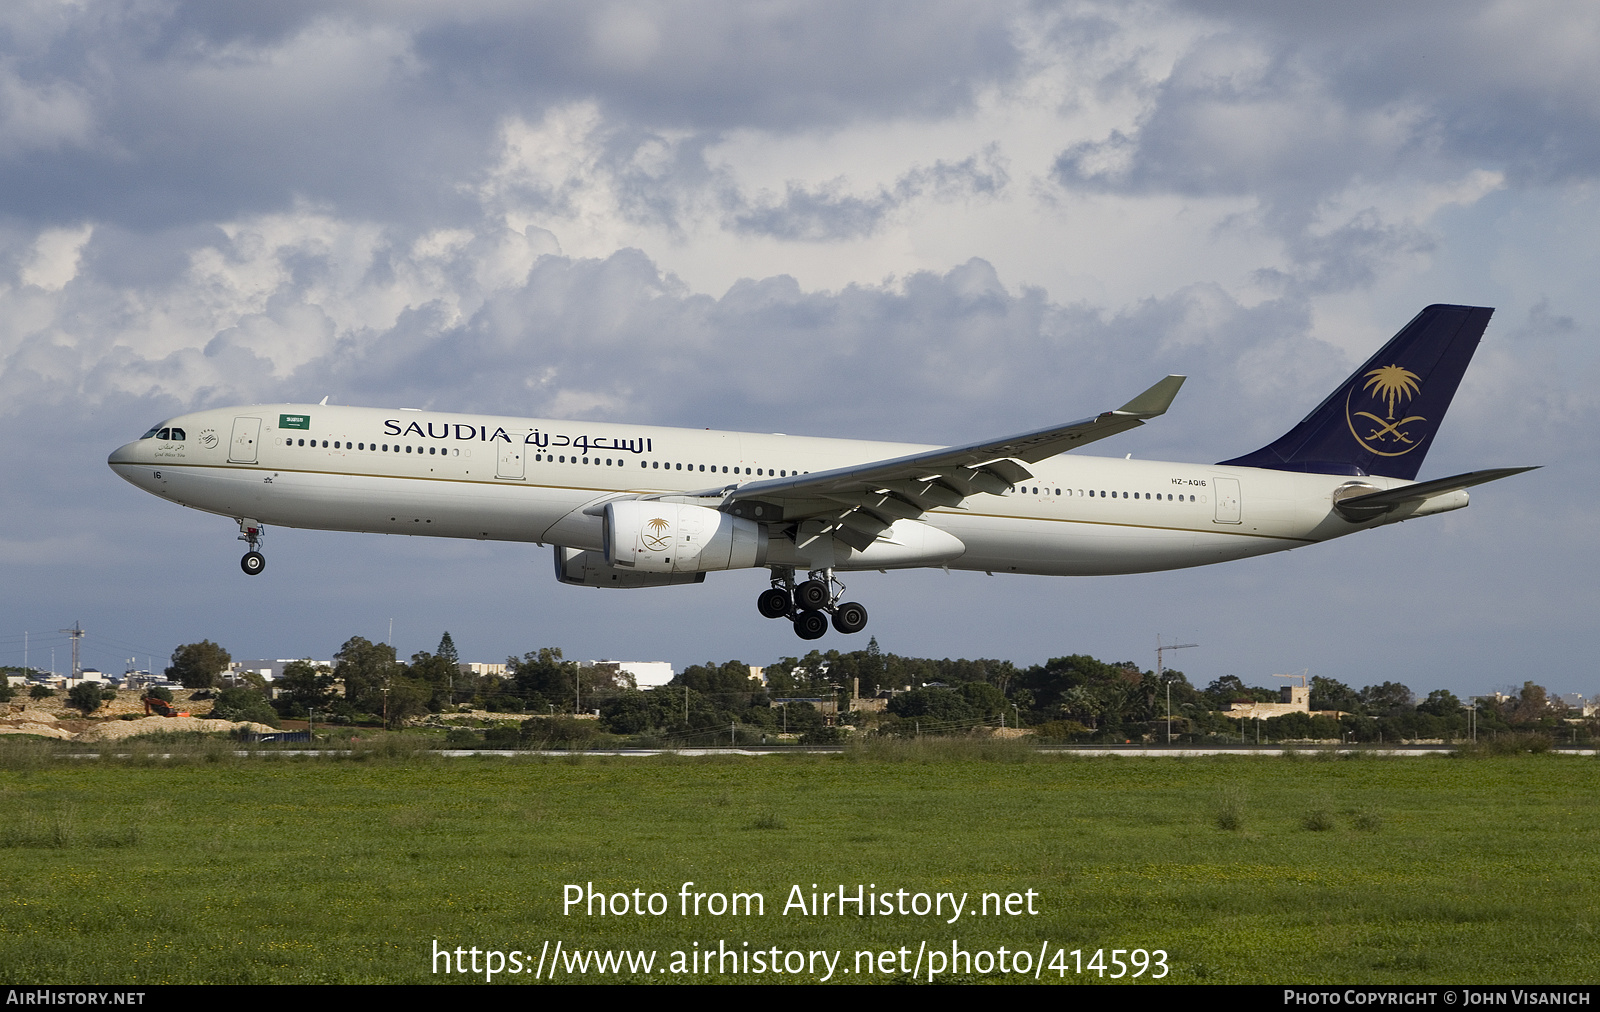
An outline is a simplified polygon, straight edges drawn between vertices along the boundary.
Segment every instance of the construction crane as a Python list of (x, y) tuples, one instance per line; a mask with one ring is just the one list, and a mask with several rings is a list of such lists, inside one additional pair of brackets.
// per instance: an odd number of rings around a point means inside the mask
[(1158, 679), (1162, 677), (1164, 670), (1164, 659), (1163, 655), (1165, 651), (1197, 647), (1200, 645), (1195, 643), (1171, 645), (1162, 645), (1160, 634), (1158, 634), (1157, 639), (1158, 645), (1156, 649), (1157, 657), (1157, 665), (1156, 672)]
[[(1163, 677), (1164, 669), (1164, 651), (1198, 647), (1198, 644), (1162, 645), (1159, 633), (1157, 639), (1158, 645), (1156, 649), (1157, 657), (1157, 666), (1156, 673), (1159, 680), (1167, 681)], [(1172, 723), (1170, 693), (1170, 682), (1166, 681), (1167, 708), (1167, 742), (1170, 746), (1172, 739)]]

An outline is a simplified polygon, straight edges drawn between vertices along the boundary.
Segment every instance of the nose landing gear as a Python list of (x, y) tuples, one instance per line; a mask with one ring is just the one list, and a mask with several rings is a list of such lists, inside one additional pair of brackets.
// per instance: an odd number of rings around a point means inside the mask
[(837, 631), (847, 634), (859, 632), (867, 625), (868, 612), (860, 603), (839, 601), (846, 588), (828, 569), (809, 572), (807, 580), (796, 585), (794, 569), (772, 567), (772, 586), (758, 596), (757, 605), (759, 613), (768, 618), (787, 618), (792, 621), (796, 633), (801, 639), (814, 640), (825, 635), (830, 622)]
[(249, 550), (243, 557), (240, 564), (244, 573), (251, 576), (258, 575), (264, 571), (266, 561), (263, 554), (258, 550), (264, 538), (264, 529), (258, 522), (248, 518), (239, 518), (237, 521), (241, 532), (238, 539), (246, 542)]

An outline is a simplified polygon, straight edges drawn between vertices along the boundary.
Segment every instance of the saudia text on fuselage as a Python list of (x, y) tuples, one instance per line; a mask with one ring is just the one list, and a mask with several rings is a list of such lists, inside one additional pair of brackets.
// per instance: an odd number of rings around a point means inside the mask
[[(387, 419), (384, 423), (386, 435), (401, 437), (414, 434), (425, 439), (493, 442), (497, 441), (514, 442), (513, 436), (500, 426), (491, 431), (487, 426), (458, 423), (411, 422), (407, 425), (396, 419)], [(622, 439), (579, 435), (574, 437), (558, 433), (545, 433), (536, 428), (523, 436), (522, 443), (542, 448), (551, 447), (571, 447), (584, 454), (592, 450), (629, 452), (639, 454), (653, 452), (652, 438)]]

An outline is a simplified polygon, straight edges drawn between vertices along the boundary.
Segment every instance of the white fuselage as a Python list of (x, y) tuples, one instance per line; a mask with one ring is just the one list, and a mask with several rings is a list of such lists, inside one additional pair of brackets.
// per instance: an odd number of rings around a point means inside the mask
[[(108, 463), (126, 480), (166, 499), (219, 515), (290, 527), (540, 543), (589, 550), (602, 549), (602, 518), (590, 506), (622, 495), (690, 492), (904, 456), (930, 447), (869, 441), (317, 405), (263, 405), (196, 412), (163, 422), (162, 430), (181, 430), (183, 439), (146, 437), (116, 449)], [(1056, 575), (1104, 575), (1197, 566), (1291, 549), (1404, 518), (1466, 506), (1466, 492), (1449, 493), (1377, 520), (1353, 524), (1333, 510), (1334, 492), (1352, 478), (1227, 466), (1099, 458), (1064, 454), (1029, 466), (1036, 477), (1002, 495), (976, 494), (956, 508), (935, 508), (921, 520), (958, 538), (966, 550), (947, 565), (959, 569)], [(1382, 490), (1411, 483), (1373, 476), (1360, 480)]]

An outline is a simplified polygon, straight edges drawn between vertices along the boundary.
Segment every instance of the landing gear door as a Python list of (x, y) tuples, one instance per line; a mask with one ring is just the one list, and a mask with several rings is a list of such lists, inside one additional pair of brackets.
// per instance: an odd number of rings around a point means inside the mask
[(498, 453), (496, 477), (502, 479), (520, 480), (524, 478), (526, 461), (525, 457), (526, 447), (523, 442), (524, 436), (520, 434), (512, 434), (512, 441), (497, 443)]
[(1214, 477), (1212, 482), (1215, 502), (1215, 523), (1237, 524), (1241, 523), (1242, 517), (1240, 483), (1237, 478)]
[(237, 417), (234, 422), (229, 449), (229, 461), (240, 463), (256, 463), (258, 458), (257, 446), (261, 427), (261, 419), (254, 417)]

